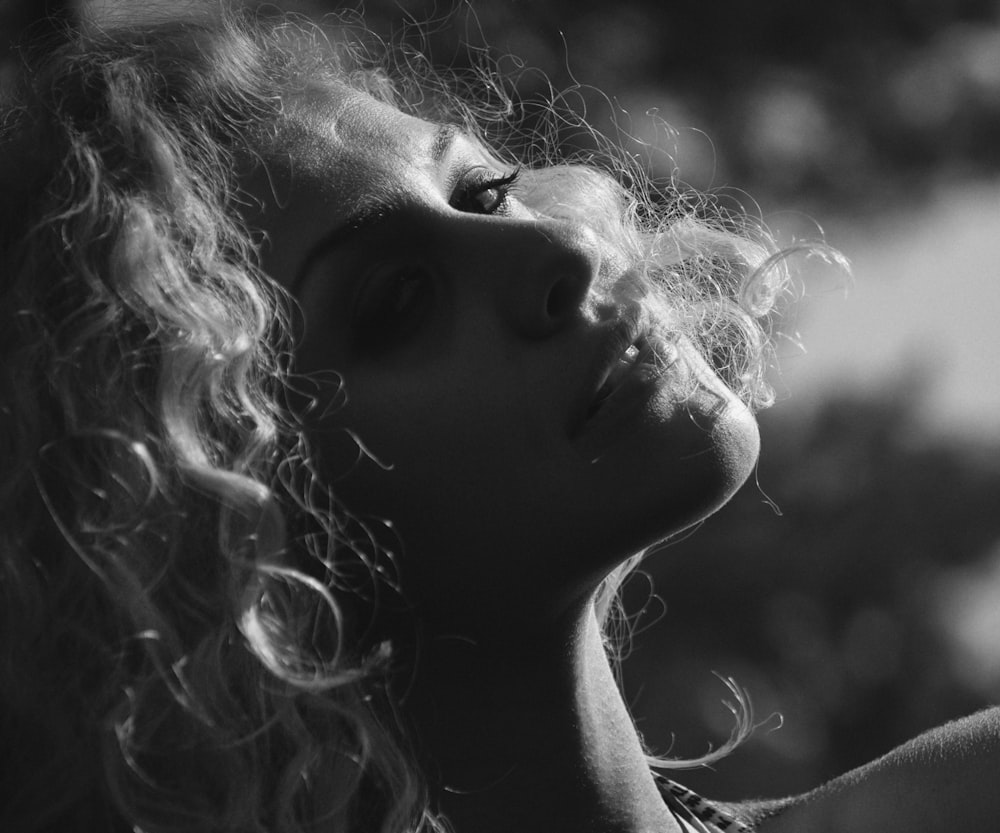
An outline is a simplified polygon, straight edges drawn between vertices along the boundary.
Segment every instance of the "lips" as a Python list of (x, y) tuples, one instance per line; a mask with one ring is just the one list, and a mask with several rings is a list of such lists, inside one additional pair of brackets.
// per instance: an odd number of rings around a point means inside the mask
[(677, 359), (676, 347), (661, 336), (651, 331), (650, 326), (637, 314), (619, 319), (604, 335), (584, 389), (585, 393), (577, 413), (573, 435), (591, 425), (615, 419), (614, 414), (628, 409), (628, 403), (641, 404), (654, 392), (662, 375)]
[(637, 343), (632, 343), (606, 368), (595, 395), (587, 411), (586, 418), (590, 419), (596, 414), (610, 397), (624, 384), (631, 374), (635, 372), (638, 365), (650, 357), (651, 349), (649, 345), (645, 344), (640, 348)]

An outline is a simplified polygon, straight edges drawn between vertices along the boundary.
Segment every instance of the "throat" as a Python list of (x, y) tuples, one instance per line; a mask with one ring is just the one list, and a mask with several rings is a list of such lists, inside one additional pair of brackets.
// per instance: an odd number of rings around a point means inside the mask
[(593, 606), (588, 602), (560, 628), (517, 645), (494, 646), (463, 639), (429, 637), (411, 694), (403, 704), (404, 715), (413, 728), (434, 807), (446, 817), (457, 833), (570, 833), (668, 833), (680, 829), (665, 806), (647, 766), (641, 744), (623, 702), (607, 660)]

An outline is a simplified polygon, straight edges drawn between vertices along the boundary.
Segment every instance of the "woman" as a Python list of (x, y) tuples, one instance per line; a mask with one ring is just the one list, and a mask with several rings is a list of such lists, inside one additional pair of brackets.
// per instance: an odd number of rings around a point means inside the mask
[(991, 817), (988, 786), (996, 776), (996, 716), (942, 732), (939, 759), (966, 781), (943, 788), (923, 744), (800, 801), (719, 808), (654, 775), (612, 677), (603, 629), (617, 586), (638, 552), (713, 513), (749, 475), (759, 449), (751, 407), (766, 404), (764, 317), (782, 286), (781, 258), (766, 243), (683, 212), (676, 201), (630, 193), (591, 166), (517, 164), (480, 140), (489, 123), (410, 66), (394, 83), (351, 46), (324, 50), (297, 31), (225, 22), (74, 35), (30, 62), (16, 103), (5, 109), (3, 143), (3, 577), (2, 698), (7, 771), (4, 830), (299, 830), (616, 831), (908, 829), (928, 817), (925, 781), (938, 785), (932, 806), (960, 826)]

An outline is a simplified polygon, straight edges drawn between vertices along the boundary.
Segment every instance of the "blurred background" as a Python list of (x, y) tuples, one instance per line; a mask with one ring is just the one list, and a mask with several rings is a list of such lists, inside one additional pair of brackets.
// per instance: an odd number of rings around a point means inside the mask
[[(783, 241), (824, 233), (855, 265), (852, 283), (805, 264), (802, 299), (783, 328), (793, 337), (783, 346), (778, 405), (761, 415), (763, 453), (757, 476), (716, 519), (650, 558), (625, 592), (636, 630), (623, 674), (627, 694), (648, 743), (661, 754), (700, 755), (728, 734), (727, 691), (713, 673), (734, 677), (751, 694), (761, 726), (747, 745), (714, 768), (684, 775), (687, 784), (720, 799), (797, 792), (879, 755), (922, 730), (1000, 700), (1000, 4), (993, 0), (829, 0), (819, 5), (790, 0), (675, 0), (477, 0), (471, 0), (451, 19), (426, 30), (421, 43), (439, 63), (463, 66), (472, 47), (490, 44), (504, 69), (537, 68), (517, 75), (517, 95), (526, 100), (569, 87), (598, 127), (619, 136), (661, 176), (670, 176), (757, 212)], [(178, 8), (177, 1), (0, 2), (3, 62), (10, 63), (9, 40), (48, 17)], [(370, 26), (388, 37), (410, 20), (442, 19), (448, 10), (430, 0), (369, 1), (365, 11)], [(315, 16), (356, 5), (288, 0), (266, 6)]]

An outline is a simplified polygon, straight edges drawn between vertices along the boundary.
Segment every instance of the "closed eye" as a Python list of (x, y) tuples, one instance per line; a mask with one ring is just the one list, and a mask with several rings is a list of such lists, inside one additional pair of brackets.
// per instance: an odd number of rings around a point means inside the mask
[(385, 355), (411, 338), (430, 315), (435, 295), (434, 280), (427, 268), (417, 263), (400, 263), (378, 269), (361, 284), (354, 299), (351, 326), (353, 345), (358, 354), (374, 358)]
[(507, 213), (509, 195), (516, 185), (521, 169), (519, 168), (509, 174), (502, 176), (493, 176), (485, 169), (479, 169), (466, 176), (453, 193), (449, 201), (450, 206), (457, 210), (470, 213), (490, 215)]

